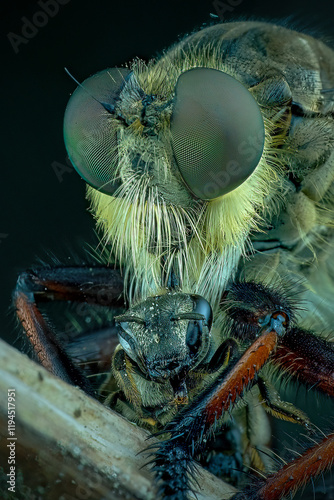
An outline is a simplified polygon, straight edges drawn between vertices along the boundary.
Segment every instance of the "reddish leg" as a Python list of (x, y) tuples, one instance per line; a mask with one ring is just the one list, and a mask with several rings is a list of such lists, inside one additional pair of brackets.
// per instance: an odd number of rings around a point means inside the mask
[[(280, 365), (296, 376), (301, 382), (315, 386), (326, 394), (333, 395), (333, 380), (334, 352), (330, 343), (320, 339), (309, 333), (293, 328), (289, 329), (287, 318), (293, 319), (293, 309), (289, 299), (274, 290), (252, 282), (243, 282), (232, 285), (222, 304), (227, 316), (229, 330), (234, 337), (244, 341), (256, 339), (240, 359), (232, 358), (230, 364), (223, 374), (168, 425), (164, 431), (171, 434), (171, 439), (160, 443), (153, 453), (154, 468), (160, 488), (160, 494), (169, 500), (185, 500), (190, 487), (189, 472), (195, 467), (192, 458), (204, 448), (204, 442), (215, 430), (223, 413), (232, 409), (235, 402), (242, 396), (242, 392), (257, 382), (257, 373), (268, 360)], [(295, 491), (298, 487), (329, 467), (332, 462), (334, 437), (330, 436), (317, 446), (307, 452), (297, 461), (292, 462), (261, 484), (240, 494), (240, 498), (268, 500), (279, 499), (287, 493)], [(259, 339), (259, 324), (268, 328)], [(279, 336), (277, 351), (275, 345)], [(284, 483), (288, 483), (287, 490)]]
[(266, 362), (276, 347), (278, 336), (276, 330), (281, 333), (282, 319), (285, 323), (285, 316), (279, 314), (279, 319), (271, 318), (270, 324), (246, 351), (242, 356), (234, 356), (226, 370), (201, 394), (191, 404), (178, 414), (174, 420), (166, 426), (165, 430), (158, 434), (171, 433), (171, 438), (149, 448), (154, 450), (153, 469), (156, 473), (156, 477), (160, 485), (159, 492), (163, 498), (170, 500), (184, 500), (188, 498), (188, 493), (191, 486), (188, 473), (193, 467), (192, 457), (201, 450), (206, 439), (215, 429), (224, 412), (232, 410), (234, 404), (242, 395), (245, 389), (250, 388), (256, 381), (257, 373)]
[(334, 354), (333, 343), (329, 342), (314, 335), (313, 333), (304, 331), (298, 328), (292, 328), (281, 340), (276, 353), (273, 358), (274, 363), (302, 383), (312, 387), (321, 392), (334, 397)]
[[(272, 358), (273, 362), (300, 382), (330, 396), (334, 396), (334, 355), (333, 344), (310, 333), (297, 328), (292, 328), (280, 340), (277, 350)], [(293, 495), (299, 488), (331, 467), (334, 459), (334, 433), (326, 437), (319, 443), (307, 450), (297, 458), (287, 464), (275, 473), (270, 475), (260, 486), (259, 482), (254, 486), (250, 486), (247, 490), (234, 496), (232, 500), (278, 500), (289, 494)]]
[(108, 268), (80, 267), (69, 267), (67, 268), (43, 269), (23, 273), (19, 277), (14, 295), (14, 302), (18, 316), (26, 332), (28, 338), (41, 364), (49, 371), (71, 384), (77, 385), (92, 395), (93, 391), (84, 374), (74, 364), (61, 345), (51, 325), (44, 317), (38, 307), (38, 303), (55, 300), (85, 302), (107, 306), (111, 306), (119, 297), (123, 289), (122, 279), (117, 271)]
[(234, 495), (231, 500), (278, 500), (289, 494), (293, 495), (297, 489), (306, 484), (311, 478), (315, 478), (330, 468), (334, 460), (334, 433), (326, 437), (318, 444), (309, 449), (296, 459), (287, 464), (278, 471), (270, 476), (261, 484), (255, 486), (250, 486), (247, 491)]

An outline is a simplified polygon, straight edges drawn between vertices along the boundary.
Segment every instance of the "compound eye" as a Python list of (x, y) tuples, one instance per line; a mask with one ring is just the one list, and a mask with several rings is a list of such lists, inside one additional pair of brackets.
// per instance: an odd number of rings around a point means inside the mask
[(130, 328), (128, 323), (126, 322), (118, 322), (120, 323), (115, 323), (118, 325), (119, 329), (118, 335), (119, 341), (121, 345), (125, 351), (132, 359), (136, 359), (135, 351), (136, 353), (135, 345), (131, 332), (131, 328)]
[(211, 328), (213, 320), (213, 312), (210, 303), (203, 297), (202, 296), (193, 294), (191, 297), (194, 302), (194, 307), (193, 312), (201, 314), (205, 317), (205, 323), (209, 330), (211, 330)]
[(115, 104), (123, 87), (125, 79), (129, 74), (131, 70), (120, 68), (112, 68), (100, 72), (85, 80), (82, 85), (77, 87), (69, 100), (64, 117), (64, 135), (65, 145), (70, 159), (74, 167), (83, 179), (93, 187), (107, 194), (113, 194), (120, 184), (116, 178), (117, 160), (117, 140), (116, 133), (111, 125), (111, 121), (116, 119), (113, 115)]
[(177, 165), (186, 184), (194, 196), (202, 200), (213, 200), (237, 188), (252, 174), (259, 162), (263, 152), (265, 135), (264, 123), (259, 106), (251, 94), (241, 83), (231, 76), (221, 71), (207, 68), (194, 68), (181, 74), (176, 84), (175, 99), (171, 121), (171, 129), (172, 145)]
[(202, 341), (202, 330), (203, 332), (202, 325), (202, 320), (197, 320), (195, 321), (190, 321), (188, 327), (186, 337), (186, 343), (189, 348), (191, 354), (194, 355), (197, 353), (201, 345)]

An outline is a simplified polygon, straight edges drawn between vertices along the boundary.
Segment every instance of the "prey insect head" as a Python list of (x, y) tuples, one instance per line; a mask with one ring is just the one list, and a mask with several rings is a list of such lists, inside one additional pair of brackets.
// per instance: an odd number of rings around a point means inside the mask
[(212, 321), (212, 311), (210, 305), (204, 298), (197, 295), (192, 295), (176, 293), (151, 297), (131, 308), (126, 314), (116, 318), (117, 323), (120, 328), (119, 335), (120, 344), (131, 360), (135, 362), (146, 377), (157, 382), (164, 383), (165, 379), (183, 378), (189, 370), (198, 365), (208, 353), (210, 345), (210, 332)]

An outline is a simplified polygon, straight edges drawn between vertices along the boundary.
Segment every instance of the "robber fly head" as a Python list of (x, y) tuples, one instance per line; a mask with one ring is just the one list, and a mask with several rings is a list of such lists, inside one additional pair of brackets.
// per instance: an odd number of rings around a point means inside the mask
[(150, 280), (161, 286), (161, 261), (169, 270), (173, 265), (182, 282), (202, 282), (195, 269), (205, 269), (204, 260), (225, 248), (242, 248), (250, 229), (256, 226), (258, 219), (256, 208), (262, 203), (274, 178), (267, 160), (272, 150), (268, 145), (269, 125), (256, 100), (241, 79), (223, 66), (220, 58), (214, 54), (207, 56), (188, 48), (188, 54), (170, 53), (157, 62), (146, 65), (136, 61), (131, 69), (115, 68), (103, 71), (87, 79), (75, 90), (65, 112), (64, 133), (67, 151), (75, 168), (89, 185), (88, 194), (99, 225), (103, 228), (105, 241), (112, 244), (118, 261), (126, 263), (127, 273), (134, 272), (143, 286)]

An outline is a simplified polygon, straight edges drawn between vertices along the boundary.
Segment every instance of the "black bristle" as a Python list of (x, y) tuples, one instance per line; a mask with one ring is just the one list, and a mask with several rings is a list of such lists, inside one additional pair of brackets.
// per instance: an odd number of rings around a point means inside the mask
[(154, 465), (152, 469), (155, 473), (155, 477), (158, 484), (158, 491), (160, 496), (167, 500), (187, 500), (189, 491), (192, 491), (191, 484), (192, 482), (189, 476), (189, 471), (192, 469), (191, 464), (192, 458), (187, 445), (181, 441), (167, 441), (160, 442), (155, 455)]
[(298, 309), (298, 305), (288, 285), (284, 288), (283, 285), (274, 287), (251, 281), (237, 281), (231, 285), (224, 299), (221, 303), (221, 307), (225, 312), (227, 320), (225, 327), (227, 332), (232, 332), (238, 338), (244, 340), (254, 340), (259, 334), (261, 327), (259, 321), (277, 311), (284, 311), (288, 317), (290, 326), (295, 320), (295, 313)]

